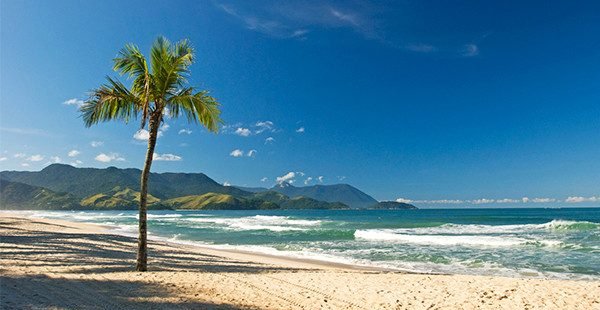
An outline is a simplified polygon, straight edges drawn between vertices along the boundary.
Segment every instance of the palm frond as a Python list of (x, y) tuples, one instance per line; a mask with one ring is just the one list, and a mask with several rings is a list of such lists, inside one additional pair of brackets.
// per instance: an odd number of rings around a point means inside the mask
[(211, 96), (209, 96), (207, 91), (201, 91), (194, 93), (194, 90), (191, 86), (180, 90), (172, 94), (167, 101), (167, 106), (170, 109), (171, 117), (176, 118), (181, 114), (185, 114), (189, 122), (200, 123), (206, 127), (210, 132), (217, 132), (220, 124), (223, 124), (220, 115), (219, 104), (216, 99)]
[(102, 122), (113, 120), (121, 120), (128, 122), (131, 118), (135, 118), (141, 107), (141, 105), (135, 95), (130, 92), (122, 83), (107, 76), (108, 83), (103, 85), (92, 91), (88, 100), (81, 106), (80, 111), (86, 127)]
[(184, 40), (180, 41), (174, 45), (164, 38), (160, 36), (151, 47), (151, 61), (152, 73), (156, 84), (154, 96), (161, 98), (173, 91), (184, 86), (187, 82), (186, 78), (189, 74), (189, 67), (192, 63), (193, 59), (193, 50), (188, 40)]

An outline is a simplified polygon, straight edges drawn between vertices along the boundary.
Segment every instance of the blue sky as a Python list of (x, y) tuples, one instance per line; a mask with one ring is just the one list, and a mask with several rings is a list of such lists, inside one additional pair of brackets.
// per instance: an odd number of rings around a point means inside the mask
[(594, 1), (553, 3), (545, 1), (512, 2), (414, 1), (209, 1), (1, 1), (0, 108), (0, 170), (38, 170), (55, 161), (86, 167), (142, 167), (146, 143), (134, 138), (138, 124), (108, 123), (86, 129), (78, 115), (76, 104), (112, 73), (112, 59), (124, 44), (134, 42), (146, 53), (155, 37), (162, 34), (174, 41), (189, 37), (197, 52), (197, 62), (192, 66), (191, 84), (207, 89), (220, 100), (226, 126), (217, 136), (180, 120), (168, 119), (160, 137), (153, 171), (204, 172), (219, 182), (250, 186), (272, 186), (278, 177), (293, 180), (295, 185), (349, 183), (381, 200), (402, 199), (429, 206), (552, 205), (571, 203), (578, 206), (600, 204), (600, 4)]

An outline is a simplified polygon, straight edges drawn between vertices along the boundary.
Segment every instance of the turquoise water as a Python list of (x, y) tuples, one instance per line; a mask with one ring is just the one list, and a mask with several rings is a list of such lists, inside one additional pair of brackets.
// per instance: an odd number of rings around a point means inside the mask
[[(585, 279), (600, 279), (600, 208), (565, 208), (561, 209), (489, 209), (385, 210), (290, 210), (268, 211), (154, 211), (149, 213), (149, 229), (151, 238), (158, 238), (185, 243), (197, 243), (222, 248), (233, 248), (286, 256), (308, 258), (421, 272)], [(114, 226), (117, 233), (135, 235), (137, 227), (136, 211), (101, 212), (97, 211), (73, 212), (26, 211), (30, 216), (88, 222)]]

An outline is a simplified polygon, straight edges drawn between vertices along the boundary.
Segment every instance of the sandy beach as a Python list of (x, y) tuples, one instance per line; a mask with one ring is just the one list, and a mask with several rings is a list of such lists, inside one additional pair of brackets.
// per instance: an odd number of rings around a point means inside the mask
[(0, 309), (76, 308), (107, 309), (171, 309), (175, 308), (216, 309), (600, 309), (600, 282), (454, 275), (427, 275), (363, 269), (347, 266), (220, 250), (156, 241), (150, 243), (150, 272), (142, 273), (132, 271), (135, 257), (135, 238), (112, 234), (105, 227), (57, 220), (33, 219), (0, 213)]

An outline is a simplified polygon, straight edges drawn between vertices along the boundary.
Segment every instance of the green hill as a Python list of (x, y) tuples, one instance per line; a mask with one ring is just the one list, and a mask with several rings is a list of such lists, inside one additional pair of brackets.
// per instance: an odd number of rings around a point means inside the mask
[[(137, 169), (122, 169), (110, 167), (104, 169), (88, 168), (79, 168), (62, 164), (52, 164), (38, 172), (20, 171), (4, 171), (0, 173), (0, 178), (11, 181), (23, 183), (35, 186), (44, 187), (57, 192), (67, 192), (81, 198), (88, 197), (95, 194), (109, 192), (117, 186), (124, 188), (139, 189), (141, 170)], [(149, 180), (149, 189), (156, 198), (166, 199), (190, 195), (199, 195), (211, 192), (227, 194), (237, 196), (247, 196), (252, 194), (234, 187), (221, 185), (202, 173), (151, 173)]]
[[(89, 196), (80, 201), (81, 205), (87, 208), (98, 209), (138, 209), (140, 198), (140, 193), (129, 188), (122, 188), (118, 186), (106, 193), (101, 193)], [(161, 200), (149, 194), (148, 197), (148, 205), (153, 205)]]
[(249, 210), (272, 209), (276, 209), (280, 208), (277, 204), (267, 201), (252, 198), (248, 199), (225, 194), (213, 193), (209, 193), (201, 195), (193, 195), (164, 200), (158, 204), (172, 209), (192, 209), (196, 210), (201, 209), (224, 210)]
[(45, 188), (34, 186), (16, 182), (12, 182), (4, 180), (0, 180), (0, 209), (25, 210), (37, 209), (50, 210), (70, 210), (82, 208), (76, 197), (68, 193), (58, 193)]
[(285, 195), (275, 191), (267, 191), (265, 192), (259, 192), (253, 195), (254, 198), (272, 202), (277, 204), (283, 209), (346, 209), (350, 207), (342, 203), (338, 202), (329, 202), (321, 201), (307, 197), (298, 197), (290, 198)]

